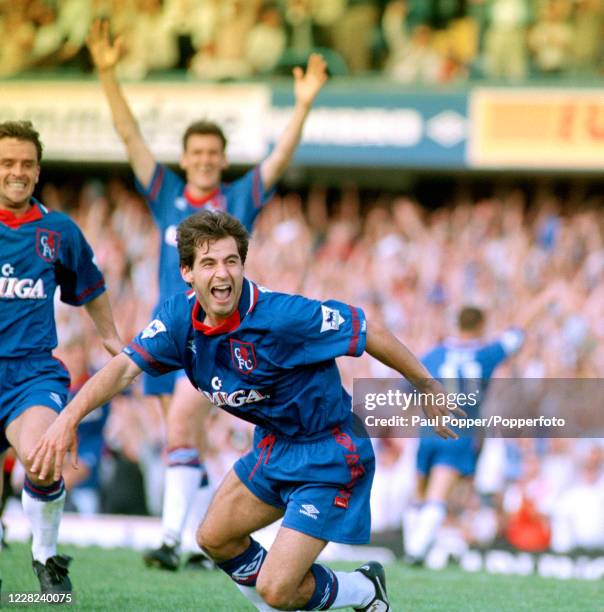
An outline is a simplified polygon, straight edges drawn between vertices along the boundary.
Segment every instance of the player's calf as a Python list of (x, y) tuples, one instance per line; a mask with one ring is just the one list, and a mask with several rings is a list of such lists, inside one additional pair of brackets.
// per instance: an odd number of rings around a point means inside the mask
[(217, 567), (226, 573), (235, 583), (242, 594), (247, 599), (258, 609), (265, 609), (264, 601), (257, 591), (256, 587), (258, 576), (268, 552), (257, 542), (249, 537), (249, 545), (238, 555), (230, 559), (216, 563)]

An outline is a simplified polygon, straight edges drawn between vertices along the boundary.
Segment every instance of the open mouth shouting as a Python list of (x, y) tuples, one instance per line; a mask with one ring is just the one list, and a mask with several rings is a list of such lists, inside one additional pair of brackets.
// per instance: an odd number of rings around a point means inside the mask
[(232, 288), (230, 284), (218, 284), (211, 288), (211, 293), (215, 300), (219, 303), (228, 303), (232, 294)]

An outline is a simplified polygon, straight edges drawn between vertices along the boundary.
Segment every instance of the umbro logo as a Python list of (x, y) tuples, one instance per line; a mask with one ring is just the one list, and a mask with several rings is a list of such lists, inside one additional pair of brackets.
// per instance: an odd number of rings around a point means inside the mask
[(320, 512), (314, 505), (310, 504), (302, 504), (299, 512), (304, 515), (316, 520)]
[(232, 575), (232, 579), (239, 584), (245, 584), (251, 580), (255, 579), (259, 572), (267, 552), (263, 549), (257, 553), (249, 564), (245, 564), (235, 570)]
[(61, 409), (63, 406), (63, 401), (60, 395), (52, 391), (49, 395), (50, 399), (53, 400)]

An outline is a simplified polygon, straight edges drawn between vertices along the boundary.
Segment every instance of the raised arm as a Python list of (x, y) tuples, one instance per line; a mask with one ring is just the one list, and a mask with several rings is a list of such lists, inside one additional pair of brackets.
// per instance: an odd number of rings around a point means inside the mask
[(103, 368), (89, 380), (85, 384), (75, 397), (61, 413), (42, 437), (27, 459), (32, 462), (31, 472), (38, 474), (42, 481), (52, 472), (55, 481), (60, 478), (65, 454), (70, 450), (73, 467), (77, 467), (77, 426), (84, 417), (98, 407), (108, 402), (113, 397), (128, 386), (142, 370), (128, 357), (121, 353), (116, 356)]
[(532, 299), (527, 302), (520, 310), (515, 318), (514, 323), (515, 327), (525, 330), (539, 317), (542, 315), (551, 302), (562, 298), (563, 286), (561, 283), (553, 283)]
[(327, 79), (327, 65), (323, 57), (318, 54), (312, 54), (309, 58), (305, 73), (300, 67), (296, 67), (293, 72), (294, 80), (294, 92), (296, 102), (292, 116), (273, 150), (261, 165), (261, 176), (265, 190), (269, 189), (278, 181), (289, 164), (300, 141), (304, 125), (309, 112), (317, 95)]
[(102, 87), (110, 107), (115, 129), (126, 147), (129, 160), (135, 175), (143, 187), (147, 188), (151, 181), (156, 163), (155, 159), (142, 136), (137, 122), (125, 98), (117, 80), (115, 72), (115, 67), (122, 55), (122, 45), (119, 37), (112, 43), (110, 35), (109, 21), (101, 19), (96, 19), (92, 26), (87, 40), (87, 44), (94, 64), (97, 69)]
[[(440, 383), (432, 377), (428, 371), (406, 346), (397, 340), (395, 336), (381, 325), (367, 321), (366, 352), (379, 361), (398, 372), (416, 387), (420, 391), (432, 397), (445, 393), (444, 389)], [(450, 410), (444, 405), (437, 405), (437, 403), (427, 403), (422, 407), (427, 417), (440, 419), (445, 416), (450, 416), (451, 411), (461, 416), (465, 416), (465, 412), (458, 408)], [(448, 427), (440, 425), (434, 428), (437, 434), (443, 438), (455, 438), (459, 437)]]
[(86, 309), (102, 339), (104, 347), (113, 356), (117, 355), (123, 346), (116, 329), (108, 296), (106, 292), (85, 304)]

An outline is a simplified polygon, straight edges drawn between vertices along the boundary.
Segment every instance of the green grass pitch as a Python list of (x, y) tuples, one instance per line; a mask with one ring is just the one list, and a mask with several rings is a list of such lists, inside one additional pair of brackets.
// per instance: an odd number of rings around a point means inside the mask
[[(218, 571), (188, 570), (171, 573), (145, 568), (140, 553), (133, 550), (63, 547), (60, 551), (74, 556), (71, 573), (74, 585), (76, 604), (64, 608), (76, 610), (120, 611), (159, 610), (173, 612), (191, 610), (237, 612), (254, 612), (225, 575)], [(407, 568), (400, 564), (391, 564), (386, 569), (393, 612), (432, 612), (536, 611), (559, 612), (604, 612), (604, 586), (603, 582), (567, 581), (527, 577), (493, 576), (485, 573), (469, 574), (455, 568), (439, 571)], [(10, 549), (0, 552), (0, 572), (3, 592), (37, 591), (37, 581), (31, 569), (29, 546), (12, 542)], [(337, 564), (337, 569), (355, 569), (353, 564)], [(21, 610), (37, 608), (18, 606)]]

